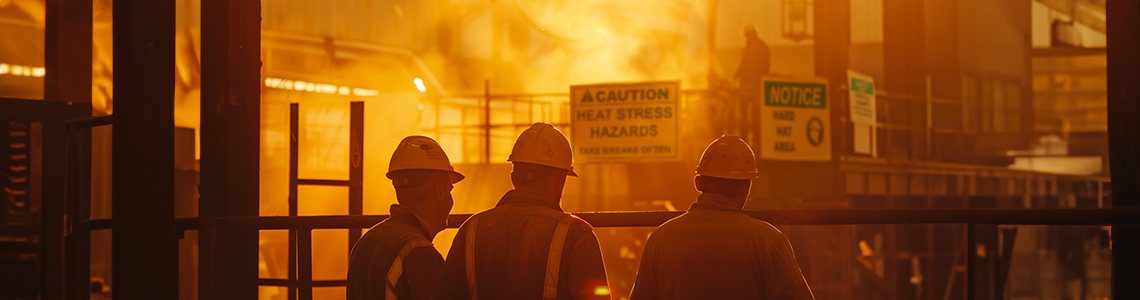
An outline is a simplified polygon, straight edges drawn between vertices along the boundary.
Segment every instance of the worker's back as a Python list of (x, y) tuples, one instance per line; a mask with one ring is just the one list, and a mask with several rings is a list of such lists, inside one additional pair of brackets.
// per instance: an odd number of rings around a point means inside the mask
[[(538, 195), (516, 190), (507, 193), (495, 208), (475, 215), (461, 227), (453, 243), (436, 289), (436, 299), (471, 299), (469, 281), (475, 281), (475, 299), (543, 299), (547, 291), (547, 282), (557, 283), (553, 293), (554, 299), (595, 299), (595, 289), (601, 287), (608, 293), (606, 277), (597, 240), (587, 223), (562, 211), (557, 206), (544, 202)], [(556, 274), (546, 274), (550, 262), (557, 262)], [(468, 235), (475, 232), (472, 246), (468, 246)], [(559, 251), (551, 252), (551, 247), (558, 247)], [(468, 269), (473, 263), (473, 272), (469, 274)], [(560, 243), (555, 238), (559, 235), (563, 236)]]
[[(397, 205), (392, 206), (392, 217), (378, 224), (364, 234), (354, 247), (350, 256), (347, 285), (347, 300), (384, 299), (390, 291), (401, 300), (418, 299), (430, 299), (436, 280), (444, 262), (442, 257), (427, 239), (427, 226), (409, 210)], [(403, 274), (397, 274), (394, 287), (388, 291), (388, 281), (399, 256), (399, 270)]]
[(755, 219), (728, 205), (719, 203), (711, 198), (724, 197), (716, 194), (703, 194), (688, 212), (660, 226), (650, 237), (644, 251), (631, 298), (635, 300), (652, 299), (812, 299), (812, 295), (803, 278), (789, 243), (779, 230), (766, 222)]

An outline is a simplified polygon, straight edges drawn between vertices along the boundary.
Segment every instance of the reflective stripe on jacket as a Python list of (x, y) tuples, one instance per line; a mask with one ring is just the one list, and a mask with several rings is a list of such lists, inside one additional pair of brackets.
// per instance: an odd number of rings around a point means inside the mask
[(814, 299), (797, 263), (791, 245), (783, 234), (771, 224), (751, 217), (729, 204), (726, 197), (715, 194), (702, 194), (686, 213), (663, 224), (650, 236), (640, 262), (635, 284), (631, 293), (631, 300), (667, 299)]
[(543, 200), (540, 195), (514, 190), (506, 194), (495, 208), (476, 214), (461, 226), (451, 247), (437, 286), (435, 299), (595, 299), (594, 290), (607, 285), (605, 271), (596, 237), (588, 223), (564, 212), (553, 201)]
[(402, 300), (421, 299), (430, 299), (444, 260), (429, 240), (432, 234), (425, 221), (403, 206), (392, 205), (390, 218), (379, 223), (363, 235), (351, 251), (346, 292), (348, 300), (369, 299), (398, 299)]

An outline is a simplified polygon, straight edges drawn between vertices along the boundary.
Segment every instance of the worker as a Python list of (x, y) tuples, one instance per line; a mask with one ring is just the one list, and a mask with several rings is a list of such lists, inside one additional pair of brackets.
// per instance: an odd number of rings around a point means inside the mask
[(663, 224), (650, 235), (643, 253), (630, 299), (635, 300), (666, 299), (814, 299), (797, 263), (789, 242), (779, 230), (767, 222), (752, 218), (741, 210), (749, 193), (752, 179), (757, 178), (758, 172), (754, 154), (750, 147), (738, 136), (724, 135), (711, 143), (705, 150), (698, 164), (694, 181), (700, 195), (687, 212)]
[(506, 193), (495, 207), (472, 216), (460, 228), (450, 249), (436, 289), (435, 299), (609, 299), (609, 288), (598, 241), (589, 223), (562, 210), (560, 201), (567, 176), (578, 176), (573, 170), (571, 148), (564, 134), (549, 123), (536, 123), (524, 131), (516, 140), (508, 160), (513, 163), (511, 181), (515, 189)]
[(446, 228), (448, 215), (453, 206), (451, 191), (454, 185), (465, 177), (454, 170), (446, 154), (436, 141), (424, 136), (408, 136), (401, 141), (393, 154), (386, 177), (392, 180), (398, 203), (391, 206), (389, 218), (377, 224), (364, 234), (351, 250), (347, 281), (347, 300), (368, 299), (430, 299), (444, 261), (431, 242), (437, 233)]
[(751, 23), (746, 23), (743, 27), (743, 35), (745, 39), (745, 46), (741, 55), (741, 60), (734, 77), (738, 82), (741, 92), (730, 107), (735, 112), (734, 117), (736, 117), (735, 124), (726, 124), (727, 129), (735, 127), (740, 136), (755, 140), (758, 134), (754, 128), (760, 117), (759, 113), (762, 91), (762, 78), (770, 73), (770, 53), (768, 45), (760, 39), (755, 26)]

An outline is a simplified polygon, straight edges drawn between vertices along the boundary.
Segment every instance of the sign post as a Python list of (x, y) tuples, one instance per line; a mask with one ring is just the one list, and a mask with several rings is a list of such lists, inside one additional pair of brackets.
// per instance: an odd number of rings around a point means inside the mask
[(763, 95), (761, 103), (761, 116), (760, 153), (762, 159), (801, 161), (831, 161), (831, 134), (828, 90), (826, 81), (765, 78), (762, 83)]
[(850, 118), (853, 124), (854, 138), (854, 153), (868, 154), (877, 158), (875, 129), (876, 119), (876, 102), (874, 85), (872, 77), (854, 71), (848, 70), (849, 84), (850, 114)]
[(679, 82), (647, 82), (643, 83), (581, 85), (571, 86), (570, 98), (571, 128), (571, 144), (576, 162), (601, 162), (651, 160), (671, 160), (679, 158), (678, 107), (680, 93)]

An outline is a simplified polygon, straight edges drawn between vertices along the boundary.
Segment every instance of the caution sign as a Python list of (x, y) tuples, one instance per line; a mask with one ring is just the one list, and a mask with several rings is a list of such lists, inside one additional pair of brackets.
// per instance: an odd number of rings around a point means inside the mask
[(779, 160), (814, 161), (824, 161), (831, 160), (831, 141), (829, 103), (827, 84), (822, 81), (803, 81), (783, 79), (763, 79), (763, 97), (761, 103), (761, 125), (760, 150), (761, 158)]
[(679, 159), (678, 121), (679, 117), (678, 105), (680, 94), (679, 82), (648, 82), (644, 83), (581, 85), (571, 86), (570, 98), (571, 128), (571, 144), (576, 162)]

